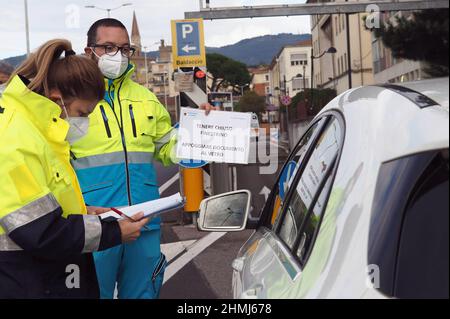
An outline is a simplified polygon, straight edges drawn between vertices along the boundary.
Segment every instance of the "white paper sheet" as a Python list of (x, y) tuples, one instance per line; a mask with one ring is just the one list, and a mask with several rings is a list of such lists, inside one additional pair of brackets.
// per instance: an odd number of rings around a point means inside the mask
[(181, 159), (198, 160), (202, 160), (212, 162), (225, 163), (248, 164), (249, 158), (251, 119), (251, 114), (247, 113), (234, 112), (214, 111), (207, 116), (205, 115), (205, 111), (191, 108), (181, 108), (180, 126), (178, 132), (178, 138), (177, 157)]
[[(120, 208), (117, 208), (126, 215), (130, 217), (140, 212), (144, 212), (144, 217), (150, 217), (152, 218), (162, 213), (167, 212), (180, 207), (184, 206), (184, 200), (180, 193), (168, 197), (146, 202), (132, 206)], [(122, 219), (122, 217), (113, 211), (110, 211), (100, 215), (101, 218), (104, 219), (109, 217), (113, 217), (118, 219)]]

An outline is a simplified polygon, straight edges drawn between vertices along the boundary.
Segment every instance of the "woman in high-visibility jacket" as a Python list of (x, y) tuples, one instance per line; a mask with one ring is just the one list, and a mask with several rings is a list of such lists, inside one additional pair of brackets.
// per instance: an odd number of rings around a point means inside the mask
[(125, 220), (102, 221), (97, 215), (89, 215), (81, 193), (77, 178), (70, 164), (70, 144), (84, 135), (89, 124), (87, 117), (104, 94), (104, 77), (93, 60), (75, 54), (68, 40), (53, 40), (44, 44), (19, 67), (10, 79), (0, 101), (0, 298), (99, 298), (99, 292), (92, 252), (104, 250), (125, 242), (136, 240), (148, 219), (142, 219), (142, 213), (135, 216), (136, 223)]

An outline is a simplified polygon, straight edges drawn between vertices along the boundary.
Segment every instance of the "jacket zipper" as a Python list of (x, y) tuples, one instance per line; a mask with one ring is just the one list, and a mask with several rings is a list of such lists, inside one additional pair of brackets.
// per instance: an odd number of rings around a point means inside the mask
[(152, 283), (154, 291), (156, 292), (156, 289), (155, 282), (160, 273), (164, 270), (167, 265), (167, 263), (165, 255), (162, 253), (161, 252), (159, 261), (152, 275)]
[(111, 138), (112, 136), (108, 121), (108, 119), (106, 115), (105, 109), (104, 109), (103, 105), (100, 105), (100, 108), (102, 115), (104, 123), (108, 138)]
[(120, 92), (123, 82), (123, 80), (120, 84), (117, 94), (117, 97), (119, 102), (120, 114), (121, 118), (120, 122), (114, 110), (114, 100), (112, 99), (111, 92), (111, 87), (108, 88), (108, 94), (110, 99), (112, 103), (113, 112), (115, 116), (121, 135), (122, 144), (124, 152), (125, 160), (126, 181), (127, 187), (127, 191), (128, 203), (130, 207), (132, 204), (131, 190), (130, 183), (130, 176), (128, 164), (128, 154), (126, 144), (125, 136), (123, 128), (123, 124), (122, 107), (120, 100)]
[(137, 136), (137, 133), (135, 119), (133, 109), (133, 107), (131, 103), (129, 106), (129, 111), (131, 119), (133, 135), (136, 139)]

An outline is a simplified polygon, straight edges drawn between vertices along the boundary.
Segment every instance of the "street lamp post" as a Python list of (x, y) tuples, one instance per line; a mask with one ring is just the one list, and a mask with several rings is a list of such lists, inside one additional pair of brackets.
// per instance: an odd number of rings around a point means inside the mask
[(314, 110), (313, 109), (313, 101), (314, 77), (314, 59), (319, 59), (327, 53), (334, 54), (337, 52), (336, 48), (332, 47), (328, 48), (328, 49), (318, 56), (314, 56), (314, 52), (312, 47), (311, 52), (311, 85), (310, 100), (311, 98), (310, 107), (310, 111)]
[(26, 42), (27, 56), (31, 55), (30, 54), (30, 44), (29, 29), (29, 25), (28, 8), (28, 1), (26, 0), (24, 0), (25, 19), (25, 26), (26, 38)]
[(111, 11), (113, 11), (120, 8), (127, 6), (131, 6), (133, 4), (131, 3), (126, 3), (119, 6), (111, 8), (104, 8), (93, 5), (86, 5), (85, 8), (98, 9), (103, 11), (107, 11), (107, 15), (109, 19), (111, 16)]
[(241, 90), (241, 98), (244, 94), (244, 88), (248, 86), (250, 86), (250, 84), (244, 84), (246, 85), (239, 86)]
[(306, 88), (306, 65), (303, 65), (303, 92), (305, 92)]

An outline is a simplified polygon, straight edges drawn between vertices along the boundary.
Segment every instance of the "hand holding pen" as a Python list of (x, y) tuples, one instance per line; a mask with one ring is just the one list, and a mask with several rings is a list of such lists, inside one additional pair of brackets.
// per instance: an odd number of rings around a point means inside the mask
[[(134, 223), (139, 222), (140, 222), (143, 217), (144, 217), (144, 213), (142, 212), (137, 214), (132, 217), (129, 216), (124, 213), (118, 209), (112, 207), (111, 210), (119, 215), (123, 218), (128, 220), (129, 221)], [(144, 229), (149, 230), (150, 230), (146, 224), (145, 226), (146, 222), (143, 227)], [(139, 218), (137, 217), (139, 214), (143, 214)], [(149, 221), (149, 218), (146, 218), (147, 222)]]

